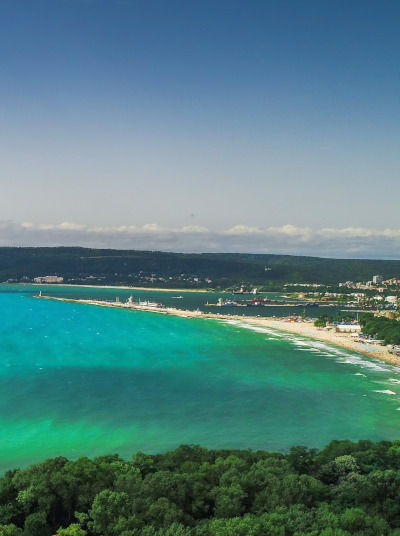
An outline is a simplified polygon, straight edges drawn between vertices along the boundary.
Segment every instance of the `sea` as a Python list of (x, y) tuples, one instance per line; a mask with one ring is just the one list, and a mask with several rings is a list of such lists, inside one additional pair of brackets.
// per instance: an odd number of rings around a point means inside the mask
[[(124, 310), (67, 302), (36, 299), (39, 287), (27, 285), (0, 285), (0, 472), (58, 456), (72, 458), (117, 453), (128, 460), (135, 452), (160, 453), (183, 444), (198, 444), (210, 448), (247, 448), (286, 451), (294, 444), (320, 448), (333, 439), (395, 440), (400, 437), (400, 368), (369, 359), (363, 355), (307, 338), (253, 326), (245, 320), (223, 320), (177, 317), (149, 312)], [(217, 301), (219, 294), (136, 291), (134, 297), (194, 308)], [(43, 294), (82, 298), (125, 299), (133, 292), (75, 287), (41, 287)]]

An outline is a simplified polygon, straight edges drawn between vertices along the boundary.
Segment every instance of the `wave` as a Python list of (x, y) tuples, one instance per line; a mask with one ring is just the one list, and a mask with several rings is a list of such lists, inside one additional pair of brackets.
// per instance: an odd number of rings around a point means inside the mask
[(276, 339), (280, 339), (285, 336), (283, 335), (282, 335), (278, 332), (272, 329), (267, 328), (258, 326), (255, 326), (239, 320), (223, 320), (222, 322), (226, 324), (233, 325), (250, 330), (255, 332), (267, 334), (272, 336), (276, 338)]
[(274, 339), (285, 340), (295, 347), (296, 351), (306, 351), (314, 353), (321, 356), (334, 358), (339, 364), (347, 364), (360, 367), (366, 369), (376, 372), (394, 372), (395, 366), (378, 362), (372, 359), (370, 360), (359, 354), (337, 347), (326, 342), (303, 337), (299, 335), (287, 332), (280, 332), (272, 328), (259, 327), (243, 321), (237, 320), (223, 320), (224, 323), (233, 325), (256, 332), (271, 335)]

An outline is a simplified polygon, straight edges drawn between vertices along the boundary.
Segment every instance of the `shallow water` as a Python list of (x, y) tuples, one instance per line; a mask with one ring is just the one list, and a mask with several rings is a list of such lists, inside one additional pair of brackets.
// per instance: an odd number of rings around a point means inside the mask
[[(215, 448), (239, 447), (286, 450), (295, 443), (321, 447), (332, 439), (394, 439), (398, 437), (400, 418), (400, 369), (324, 343), (239, 322), (181, 318), (137, 311), (110, 309), (78, 304), (34, 299), (28, 287), (10, 288), (1, 287), (0, 293), (0, 471), (62, 454), (69, 457), (117, 452), (127, 458), (137, 450), (160, 452), (183, 443), (196, 443)], [(91, 289), (78, 292), (92, 298)]]

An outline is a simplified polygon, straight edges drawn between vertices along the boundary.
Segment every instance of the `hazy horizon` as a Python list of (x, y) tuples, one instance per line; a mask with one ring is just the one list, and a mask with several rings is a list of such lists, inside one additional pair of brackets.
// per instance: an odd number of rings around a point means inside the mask
[[(93, 228), (81, 229), (85, 226), (72, 226), (68, 229), (69, 224), (37, 226), (28, 225), (19, 227), (13, 226), (11, 244), (0, 241), (0, 247), (80, 247), (84, 248), (167, 252), (174, 253), (211, 253), (264, 254), (298, 256), (307, 256), (324, 258), (374, 260), (399, 260), (399, 256), (379, 255), (368, 253), (369, 249), (368, 240), (370, 236), (360, 229), (347, 229), (340, 230), (326, 229), (314, 234), (309, 230), (292, 228), (284, 229), (275, 229), (276, 236), (269, 236), (277, 245), (280, 240), (280, 235), (291, 234), (291, 243), (285, 242), (284, 246), (267, 247), (263, 249), (260, 245), (262, 231), (255, 232), (253, 238), (251, 234), (244, 233), (242, 250), (237, 245), (238, 236), (233, 230), (213, 235), (208, 231), (172, 230), (149, 226), (144, 229), (121, 229)], [(340, 250), (335, 240), (335, 231), (342, 234), (342, 242), (344, 246)], [(357, 241), (357, 247), (351, 248), (351, 241)], [(41, 234), (41, 239), (35, 239), (37, 233)], [(333, 243), (328, 237), (333, 232)], [(188, 246), (181, 239), (183, 235), (186, 239)], [(161, 245), (170, 242), (170, 247)], [(86, 232), (90, 238), (83, 238)], [(17, 243), (16, 236), (22, 241)], [(342, 251), (350, 251), (347, 255)], [(310, 232), (307, 240), (305, 235)], [(79, 237), (74, 239), (76, 232)], [(130, 245), (134, 241), (136, 246)], [(264, 236), (269, 232), (265, 230)], [(381, 236), (376, 234), (374, 238)]]
[(376, 0), (343, 2), (239, 1), (202, 2), (123, 0), (4, 0), (0, 6), (0, 156), (1, 160), (0, 245), (64, 245), (181, 251), (278, 253), (348, 258), (399, 258), (400, 244), (399, 209), (400, 80), (398, 66), (400, 4), (393, 0), (382, 3)]

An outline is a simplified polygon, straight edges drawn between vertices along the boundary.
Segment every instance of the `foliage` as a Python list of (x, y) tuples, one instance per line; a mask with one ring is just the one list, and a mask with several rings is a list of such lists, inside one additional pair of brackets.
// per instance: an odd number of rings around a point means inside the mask
[[(353, 280), (365, 281), (371, 278), (371, 274), (381, 273), (384, 278), (400, 277), (400, 260), (383, 260), (327, 259), (314, 257), (262, 254), (210, 254), (190, 254), (127, 250), (95, 249), (72, 247), (42, 248), (26, 248), (2, 247), (0, 251), (0, 282), (10, 279), (19, 280), (25, 277), (29, 279), (42, 275), (58, 274), (71, 283), (112, 284), (133, 284), (140, 281), (141, 285), (173, 287), (199, 287), (194, 280), (194, 276), (201, 278), (201, 286), (206, 286), (204, 278), (211, 278), (213, 287), (223, 288), (236, 287), (241, 284), (258, 286), (259, 290), (272, 291), (282, 289), (283, 282), (336, 284), (340, 281)], [(143, 276), (157, 276), (155, 283), (140, 277), (139, 273)]]
[(333, 441), (321, 451), (300, 446), (294, 447), (286, 454), (262, 451), (208, 450), (195, 446), (184, 446), (161, 455), (136, 454), (130, 462), (113, 455), (93, 459), (81, 458), (75, 461), (57, 458), (23, 469), (7, 472), (0, 480), (0, 536), (50, 536), (56, 533), (60, 536), (365, 536), (395, 536), (400, 534), (400, 442)]
[(86, 536), (87, 532), (81, 528), (81, 527), (78, 523), (74, 523), (65, 528), (59, 528), (57, 532), (58, 536)]
[(9, 524), (7, 525), (0, 525), (0, 536), (21, 536), (22, 534), (22, 529), (13, 524)]
[(400, 345), (400, 321), (391, 319), (384, 317), (378, 317), (371, 314), (365, 314), (360, 317), (360, 323), (363, 329), (363, 333), (374, 337), (378, 340), (383, 340), (385, 344)]
[(315, 320), (314, 325), (317, 327), (326, 327), (327, 322), (330, 320), (328, 316), (326, 315), (321, 315)]

